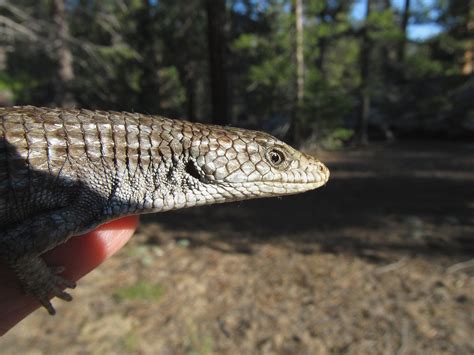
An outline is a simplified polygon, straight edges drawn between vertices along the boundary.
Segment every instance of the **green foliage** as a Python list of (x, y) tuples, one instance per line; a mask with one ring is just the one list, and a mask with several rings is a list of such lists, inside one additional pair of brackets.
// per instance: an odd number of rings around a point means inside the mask
[(333, 128), (329, 129), (322, 134), (323, 138), (320, 143), (323, 148), (331, 150), (343, 148), (346, 144), (348, 142), (353, 138), (354, 134), (354, 130), (342, 127)]
[(187, 322), (187, 331), (188, 335), (187, 340), (186, 354), (191, 355), (207, 355), (213, 353), (213, 341), (212, 337), (207, 334), (202, 332), (196, 324), (190, 319)]
[(328, 148), (339, 148), (343, 142), (350, 138), (349, 133), (353, 131), (343, 127), (345, 123), (343, 118), (349, 116), (355, 104), (352, 96), (349, 92), (345, 92), (341, 87), (335, 86), (331, 86), (319, 76), (317, 72), (313, 72), (309, 79), (308, 88), (303, 107), (302, 114), (300, 121), (306, 131), (311, 131), (315, 133), (318, 140), (322, 145)]
[(151, 301), (156, 302), (160, 300), (165, 294), (165, 288), (161, 285), (157, 285), (151, 284), (143, 281), (128, 287), (121, 288), (115, 293), (114, 298), (120, 301), (137, 301)]
[(402, 39), (402, 34), (396, 21), (394, 13), (391, 9), (382, 11), (372, 12), (371, 13), (368, 20), (368, 25), (371, 30), (369, 33), (370, 37), (375, 41), (382, 41), (387, 42), (384, 44), (390, 43), (394, 41), (398, 41)]
[(237, 38), (233, 43), (233, 50), (236, 52), (241, 52), (245, 55), (252, 58), (258, 58), (260, 46), (265, 45), (264, 39), (255, 34), (245, 33)]
[(184, 114), (181, 108), (184, 107), (185, 101), (185, 92), (180, 82), (179, 77), (178, 69), (174, 66), (164, 67), (159, 70), (158, 75), (160, 82), (161, 108), (164, 114), (178, 117)]
[(25, 80), (21, 80), (21, 78), (17, 77), (12, 78), (7, 74), (9, 73), (0, 72), (0, 91), (2, 91), (7, 90), (17, 94), (15, 95), (17, 96), (22, 92), (25, 90)]
[(408, 77), (416, 78), (429, 77), (434, 77), (443, 74), (443, 63), (440, 61), (431, 59), (429, 53), (429, 48), (425, 46), (417, 49), (416, 53), (411, 53), (407, 56), (406, 61), (406, 73)]
[(9, 69), (2, 75), (1, 80), (13, 93), (16, 103), (21, 104), (34, 104), (39, 105), (47, 101), (48, 96), (52, 89), (53, 85), (52, 74), (54, 66), (52, 60), (43, 52), (37, 52), (25, 46), (17, 46), (18, 50), (13, 52), (8, 56), (6, 65)]
[[(450, 80), (461, 75), (467, 51), (472, 40), (469, 24), (474, 10), (472, 2), (457, 0), (428, 3), (412, 2), (411, 22), (435, 22), (443, 28), (442, 34), (423, 42), (405, 42), (404, 34), (400, 29), (402, 14), (386, 1), (372, 1), (373, 8), (368, 19), (356, 23), (351, 17), (351, 10), (356, 1), (304, 1), (304, 35), (305, 93), (303, 102), (296, 104), (295, 19), (291, 0), (236, 1), (227, 1), (227, 24), (222, 30), (227, 38), (226, 55), (231, 120), (234, 124), (260, 127), (269, 121), (282, 118), (289, 122), (297, 120), (308, 137), (316, 137), (327, 146), (338, 146), (348, 139), (356, 124), (362, 87), (364, 83), (371, 97), (371, 124), (380, 120), (385, 126), (428, 127), (432, 122), (427, 117), (452, 127), (452, 110), (459, 117), (456, 122), (469, 122), (469, 107), (454, 105), (452, 99), (466, 92), (464, 80)], [(211, 105), (207, 18), (204, 1), (168, 0), (154, 1), (67, 1), (67, 19), (70, 35), (68, 42), (73, 58), (75, 78), (72, 90), (79, 107), (140, 111), (182, 117), (189, 115), (198, 120), (209, 121)], [(51, 11), (51, 0), (23, 0), (14, 2), (20, 13), (0, 8), (0, 14), (35, 33), (38, 39), (33, 40), (18, 33), (11, 37), (0, 38), (5, 58), (4, 68), (0, 68), (0, 89), (12, 92), (16, 104), (48, 105), (53, 103), (58, 74), (58, 57)], [(365, 35), (370, 42), (369, 74), (365, 84), (361, 73), (362, 39)], [(448, 96), (430, 85), (448, 88), (452, 96)], [(406, 44), (404, 58), (398, 58), (402, 42)], [(430, 95), (417, 92), (423, 84)]]
[(132, 331), (128, 333), (120, 340), (124, 349), (128, 352), (135, 352), (133, 353), (139, 352), (142, 342), (143, 344), (143, 339), (136, 333)]
[(276, 116), (284, 116), (290, 114), (294, 94), (293, 83), (294, 67), (291, 63), (292, 49), (292, 39), (291, 35), (292, 15), (282, 9), (286, 4), (282, 1), (269, 2), (262, 22), (266, 23), (260, 31), (246, 32), (237, 35), (231, 45), (232, 52), (236, 59), (239, 69), (246, 73), (242, 78), (241, 92), (243, 91), (247, 104), (240, 108), (236, 108), (236, 116), (248, 116), (248, 108), (252, 106), (256, 120), (259, 124)]

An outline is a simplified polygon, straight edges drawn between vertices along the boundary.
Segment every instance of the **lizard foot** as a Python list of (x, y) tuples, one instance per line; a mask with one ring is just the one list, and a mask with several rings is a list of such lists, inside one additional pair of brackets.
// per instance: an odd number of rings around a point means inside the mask
[(54, 315), (56, 312), (51, 303), (50, 298), (55, 296), (63, 300), (68, 301), (72, 301), (72, 296), (63, 290), (63, 288), (75, 288), (76, 283), (58, 275), (64, 271), (64, 267), (53, 267), (47, 266), (45, 262), (39, 257), (33, 257), (35, 258), (24, 259), (17, 261), (14, 268), (21, 282), (24, 293), (34, 296), (44, 308), (45, 307), (50, 315)]

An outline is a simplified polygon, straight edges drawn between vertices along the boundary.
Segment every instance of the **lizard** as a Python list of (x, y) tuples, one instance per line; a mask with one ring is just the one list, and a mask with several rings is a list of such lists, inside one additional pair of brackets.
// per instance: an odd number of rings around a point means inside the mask
[(73, 297), (65, 290), (75, 288), (75, 283), (61, 276), (64, 267), (47, 265), (41, 255), (65, 242), (73, 236), (83, 234), (110, 220), (129, 215), (158, 212), (203, 205), (266, 197), (294, 194), (318, 188), (326, 184), (330, 175), (327, 167), (316, 158), (298, 151), (267, 133), (226, 126), (209, 125), (137, 113), (76, 109), (45, 108), (30, 106), (0, 107), (0, 261), (14, 271), (24, 292), (33, 296), (52, 315), (56, 313), (50, 299), (56, 297), (69, 302)]

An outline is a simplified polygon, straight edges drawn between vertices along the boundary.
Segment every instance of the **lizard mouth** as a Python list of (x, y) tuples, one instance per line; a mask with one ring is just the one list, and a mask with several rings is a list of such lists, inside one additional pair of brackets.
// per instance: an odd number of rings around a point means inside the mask
[(207, 185), (217, 185), (235, 188), (240, 187), (250, 191), (256, 191), (267, 192), (274, 191), (275, 195), (281, 194), (282, 195), (312, 190), (320, 187), (326, 184), (329, 178), (329, 169), (323, 169), (324, 173), (314, 173), (306, 176), (306, 180), (292, 181), (279, 180), (243, 181), (231, 181), (213, 179), (208, 177), (200, 167), (198, 167), (195, 161), (191, 160), (186, 163), (185, 170), (191, 177)]
[(261, 182), (248, 182), (232, 183), (232, 184), (220, 182), (214, 184), (223, 188), (232, 194), (239, 197), (246, 196), (247, 198), (254, 197), (269, 197), (289, 195), (295, 194), (316, 189), (326, 184), (328, 180), (323, 180), (316, 182), (311, 182), (307, 183), (301, 182), (290, 182), (292, 183), (275, 181)]
[(325, 185), (328, 181), (323, 179), (321, 181), (307, 182), (263, 182), (259, 185), (261, 190), (265, 190), (265, 186), (273, 189), (277, 194), (282, 193), (280, 194), (285, 194), (285, 190), (289, 194), (293, 193), (306, 191), (313, 190)]

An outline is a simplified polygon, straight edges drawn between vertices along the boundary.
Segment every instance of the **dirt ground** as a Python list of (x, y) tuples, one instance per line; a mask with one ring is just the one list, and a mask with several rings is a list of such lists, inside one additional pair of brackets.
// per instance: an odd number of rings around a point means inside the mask
[(95, 353), (184, 354), (474, 354), (474, 144), (429, 142), (422, 144), (406, 143), (387, 146), (377, 145), (354, 151), (322, 152), (318, 154), (332, 172), (329, 185), (310, 193), (278, 199), (269, 199), (191, 209), (145, 216), (135, 237), (123, 250), (81, 281), (70, 304), (56, 301), (58, 316), (52, 318), (43, 310), (38, 310), (0, 340), (0, 354)]

